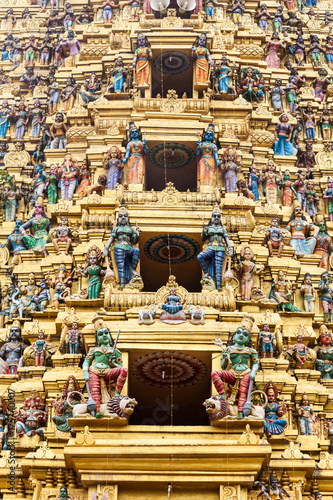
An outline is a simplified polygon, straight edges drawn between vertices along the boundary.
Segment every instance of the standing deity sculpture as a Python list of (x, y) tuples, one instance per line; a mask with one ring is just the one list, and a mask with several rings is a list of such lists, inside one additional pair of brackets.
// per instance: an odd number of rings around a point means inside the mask
[(316, 295), (314, 287), (312, 283), (312, 279), (310, 273), (306, 272), (308, 273), (305, 273), (303, 281), (300, 290), (302, 297), (303, 295), (304, 310), (307, 312), (314, 312), (315, 310), (315, 303)]
[[(317, 226), (308, 222), (303, 214), (302, 210), (300, 206), (296, 206), (292, 215), (285, 229), (291, 233), (290, 245), (295, 248), (295, 257), (301, 257), (304, 255), (313, 254), (316, 244), (316, 238), (320, 229)], [(309, 236), (312, 229), (314, 236)]]
[(137, 226), (135, 230), (130, 224), (127, 210), (123, 207), (119, 210), (116, 228), (112, 230), (110, 237), (104, 250), (103, 254), (107, 259), (107, 266), (109, 269), (109, 261), (108, 259), (110, 246), (114, 243), (113, 251), (114, 253), (114, 259), (118, 275), (119, 288), (122, 289), (127, 285), (135, 282), (142, 283), (142, 279), (137, 271), (137, 267), (139, 263), (140, 255), (140, 250), (136, 246), (140, 237), (141, 231)]
[(209, 65), (213, 66), (214, 64), (209, 51), (207, 47), (207, 34), (203, 31), (198, 38), (196, 44), (192, 48), (192, 57), (195, 62), (195, 85), (201, 85), (205, 86), (208, 85)]
[(88, 290), (88, 299), (98, 299), (100, 293), (101, 285), (101, 278), (105, 275), (105, 271), (102, 268), (101, 263), (103, 256), (101, 250), (95, 245), (91, 246), (87, 252), (86, 259), (87, 265), (85, 269), (77, 268), (77, 272), (84, 277), (89, 277)]
[[(32, 218), (21, 226), (20, 231), (23, 236), (22, 238), (23, 242), (27, 249), (31, 249), (35, 252), (42, 252), (45, 258), (48, 254), (46, 250), (46, 244), (50, 241), (49, 235), (49, 231), (51, 228), (51, 223), (44, 211), (43, 203), (43, 199), (39, 198), (35, 204), (35, 206)], [(26, 229), (30, 229), (28, 228), (32, 228), (34, 233), (33, 235), (26, 233)]]
[(197, 142), (196, 156), (198, 156), (198, 179), (200, 186), (210, 186), (214, 187), (216, 184), (216, 170), (220, 165), (220, 161), (218, 155), (218, 150), (216, 145), (214, 141), (214, 125), (215, 124), (211, 123), (206, 130), (203, 135), (203, 140)]
[(132, 184), (143, 184), (144, 180), (145, 168), (145, 157), (148, 153), (148, 148), (146, 139), (141, 140), (140, 135), (140, 131), (135, 125), (133, 121), (130, 121), (129, 126), (129, 141), (127, 145), (126, 152), (123, 160), (123, 164), (126, 165), (127, 163), (129, 183)]
[(58, 171), (60, 178), (61, 196), (63, 200), (72, 200), (75, 188), (76, 188), (78, 176), (79, 176), (79, 168), (77, 164), (73, 159), (71, 154), (67, 154), (62, 165), (60, 167)]
[(302, 435), (312, 435), (313, 430), (314, 412), (312, 407), (310, 406), (308, 396), (304, 394), (301, 401), (297, 411), (299, 419), (300, 433)]
[(333, 323), (333, 289), (331, 288), (332, 278), (329, 273), (326, 271), (321, 274), (321, 278), (318, 286), (321, 303), (324, 315), (324, 321), (327, 323)]
[(321, 260), (319, 266), (321, 268), (325, 268), (327, 272), (331, 266), (330, 263), (330, 257), (333, 251), (333, 243), (332, 238), (328, 235), (325, 220), (320, 214), (316, 219), (318, 225), (319, 231), (316, 238), (316, 245), (314, 251), (314, 255), (321, 255)]
[(0, 372), (3, 374), (17, 374), (17, 371), (20, 360), (22, 358), (24, 350), (27, 346), (24, 344), (19, 324), (15, 322), (10, 328), (8, 341), (4, 343), (0, 349)]
[(225, 189), (226, 193), (235, 192), (237, 191), (237, 182), (238, 178), (237, 174), (242, 171), (242, 162), (238, 158), (237, 151), (230, 146), (223, 152), (223, 165), (221, 168), (224, 175), (225, 185)]
[(103, 162), (103, 167), (108, 171), (107, 182), (107, 189), (114, 190), (117, 183), (118, 184), (122, 176), (122, 171), (124, 167), (122, 163), (122, 157), (120, 149), (114, 144), (108, 151), (106, 157)]
[(263, 270), (265, 266), (260, 266), (256, 267), (256, 265), (253, 260), (254, 256), (254, 253), (250, 246), (245, 245), (240, 252), (240, 263), (236, 265), (237, 270), (240, 272), (241, 276), (240, 282), (241, 292), (241, 300), (251, 300), (251, 295), (254, 283), (253, 275), (259, 275)]
[(223, 269), (226, 265), (226, 261), (225, 256), (227, 247), (229, 257), (233, 256), (233, 250), (230, 242), (228, 233), (222, 224), (220, 208), (216, 206), (213, 211), (211, 219), (208, 225), (203, 225), (201, 236), (203, 242), (208, 242), (207, 248), (203, 250), (198, 254), (197, 259), (201, 268), (204, 273), (203, 279), (201, 283), (205, 280), (209, 280), (219, 292), (222, 290), (222, 283)]
[(266, 198), (266, 202), (269, 204), (277, 204), (278, 190), (279, 182), (281, 178), (281, 170), (279, 177), (276, 173), (276, 168), (275, 164), (273, 160), (269, 160), (265, 169), (262, 176), (263, 191)]
[(133, 66), (136, 71), (136, 86), (139, 88), (148, 88), (150, 85), (150, 80), (151, 66), (152, 52), (148, 40), (140, 30), (137, 34), (137, 48), (136, 46), (133, 62)]
[(318, 345), (313, 349), (316, 353), (317, 357), (315, 368), (319, 371), (321, 375), (321, 379), (333, 379), (333, 354), (332, 333), (327, 329), (326, 325), (320, 325), (320, 335), (318, 341)]

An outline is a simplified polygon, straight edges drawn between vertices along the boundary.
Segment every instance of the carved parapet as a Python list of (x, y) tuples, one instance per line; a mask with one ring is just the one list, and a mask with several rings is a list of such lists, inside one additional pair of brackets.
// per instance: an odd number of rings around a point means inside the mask
[(253, 146), (266, 147), (271, 148), (274, 142), (275, 138), (274, 134), (271, 132), (266, 130), (256, 129), (255, 129), (250, 131), (250, 133), (249, 137), (253, 145)]
[(116, 32), (118, 33), (113, 32), (110, 34), (110, 38), (109, 40), (111, 49), (116, 50), (120, 50), (118, 49), (123, 48), (127, 49), (130, 48), (130, 37), (129, 32), (123, 31), (121, 32)]
[(189, 205), (197, 204), (206, 206), (207, 205), (214, 205), (221, 201), (221, 195), (218, 189), (211, 193), (207, 193), (187, 192), (183, 193), (178, 191), (171, 182), (167, 184), (165, 189), (160, 192), (150, 191), (148, 192), (126, 191), (121, 190), (117, 196), (120, 202), (127, 204), (145, 204), (150, 203), (164, 205), (184, 205), (191, 204)]
[[(130, 292), (116, 291), (110, 284), (109, 289), (105, 288), (104, 305), (104, 309), (111, 311), (123, 311), (133, 307), (152, 306), (155, 301), (155, 293), (142, 292), (138, 293), (134, 292)], [(210, 307), (224, 311), (228, 310), (231, 311), (235, 310), (235, 303), (233, 303), (232, 299), (228, 294), (229, 290), (224, 290), (221, 292), (193, 293), (188, 293), (186, 300), (194, 306), (199, 306)]]
[(18, 95), (20, 91), (20, 88), (18, 84), (10, 83), (6, 84), (4, 84), (0, 86), (0, 96), (8, 98), (9, 97), (13, 97)]
[(216, 120), (215, 124), (218, 128), (220, 137), (232, 138), (236, 138), (240, 140), (246, 140), (249, 134), (249, 115), (243, 120), (232, 120), (234, 119), (228, 120), (226, 119), (220, 122)]
[(243, 59), (256, 59), (263, 60), (264, 50), (261, 46), (253, 44), (242, 44), (240, 45), (235, 45), (235, 47), (240, 53), (240, 58)]
[(66, 135), (67, 143), (78, 142), (86, 141), (87, 137), (95, 133), (95, 129), (93, 126), (81, 127), (74, 127), (76, 126), (72, 127), (68, 130)]
[(108, 42), (107, 40), (103, 41), (105, 43), (98, 43), (98, 41), (95, 41), (89, 40), (89, 45), (84, 46), (80, 53), (80, 60), (83, 61), (87, 61), (91, 60), (100, 59), (107, 53), (109, 47)]
[(210, 95), (208, 92), (203, 99), (191, 99), (183, 98), (179, 99), (175, 90), (169, 90), (166, 98), (143, 99), (139, 97), (139, 92), (134, 95), (133, 107), (135, 111), (161, 111), (164, 113), (180, 113), (184, 112), (208, 114), (210, 107)]
[(82, 212), (82, 225), (83, 229), (87, 230), (92, 229), (105, 229), (111, 231), (114, 221), (114, 216), (106, 214), (101, 215), (99, 214), (89, 214), (87, 210), (83, 209)]

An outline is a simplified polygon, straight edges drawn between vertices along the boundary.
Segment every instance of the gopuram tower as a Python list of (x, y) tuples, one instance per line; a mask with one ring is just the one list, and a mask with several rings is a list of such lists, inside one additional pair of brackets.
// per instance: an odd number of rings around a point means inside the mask
[(333, 45), (331, 0), (287, 0), (263, 2), (240, 0), (91, 0), (83, 4), (75, 0), (0, 0), (0, 282), (1, 298), (0, 351), (0, 500), (257, 500), (333, 500), (333, 136)]

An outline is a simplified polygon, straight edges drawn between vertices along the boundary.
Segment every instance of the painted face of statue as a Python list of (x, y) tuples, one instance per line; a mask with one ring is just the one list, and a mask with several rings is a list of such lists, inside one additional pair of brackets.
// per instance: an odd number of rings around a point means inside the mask
[(22, 226), (23, 222), (22, 220), (16, 220), (15, 226), (15, 230), (17, 230)]
[(39, 203), (35, 204), (35, 215), (42, 215), (43, 211), (43, 205), (41, 204), (37, 204)]
[(320, 221), (318, 224), (320, 234), (321, 233), (325, 233), (326, 229), (326, 225), (324, 221)]
[(242, 328), (238, 328), (235, 333), (234, 336), (234, 341), (239, 344), (244, 345), (250, 340), (251, 336), (250, 337), (250, 332), (247, 330)]
[(135, 140), (139, 138), (139, 130), (136, 128), (132, 128), (130, 134), (130, 138)]
[(35, 277), (33, 275), (29, 275), (28, 278), (28, 285), (34, 285), (35, 283)]
[(244, 252), (244, 260), (251, 260), (252, 256), (251, 257), (251, 252), (249, 248), (246, 248)]
[(206, 142), (213, 142), (214, 138), (214, 135), (212, 131), (211, 130), (207, 130), (205, 133), (205, 134), (204, 138)]
[(99, 345), (109, 345), (111, 342), (111, 336), (110, 331), (106, 328), (102, 328), (97, 331), (96, 334), (97, 341)]
[(9, 338), (10, 341), (14, 341), (15, 342), (19, 341), (19, 340), (21, 336), (21, 330), (20, 328), (16, 326), (12, 326), (10, 329)]
[(98, 261), (97, 260), (97, 256), (95, 254), (91, 254), (89, 258), (89, 264), (93, 266), (96, 265)]
[(118, 153), (116, 149), (112, 149), (111, 152), (111, 158), (115, 159), (116, 158), (118, 157)]
[(332, 343), (332, 338), (331, 333), (327, 331), (322, 333), (320, 339), (322, 345), (325, 346), (330, 346)]
[(61, 487), (59, 493), (59, 499), (63, 500), (67, 500), (68, 496), (67, 492), (67, 488), (65, 487)]
[(329, 179), (331, 180), (328, 180), (327, 186), (329, 189), (333, 189), (333, 179)]
[(214, 212), (212, 215), (212, 216), (211, 220), (212, 224), (216, 226), (221, 225), (221, 214), (218, 212)]
[(273, 403), (275, 400), (275, 395), (273, 390), (269, 390), (267, 395), (268, 399), (268, 401), (269, 403)]
[(143, 36), (139, 36), (138, 39), (138, 46), (141, 48), (145, 47), (146, 43), (145, 41), (145, 37)]
[(125, 226), (129, 223), (128, 214), (125, 212), (120, 212), (118, 216), (118, 221), (119, 225), (124, 226)]
[(204, 47), (206, 44), (206, 37), (201, 35), (198, 40), (198, 46), (200, 47)]

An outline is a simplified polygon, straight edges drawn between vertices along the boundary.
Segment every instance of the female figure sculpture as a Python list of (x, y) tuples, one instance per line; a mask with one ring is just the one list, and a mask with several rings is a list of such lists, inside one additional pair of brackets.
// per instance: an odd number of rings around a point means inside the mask
[(292, 202), (294, 198), (295, 196), (296, 198), (296, 192), (293, 186), (293, 182), (290, 179), (290, 174), (288, 170), (286, 170), (281, 181), (280, 182), (280, 186), (282, 187), (283, 191), (283, 206), (290, 207), (292, 206)]
[(268, 439), (274, 434), (278, 435), (283, 433), (283, 432), (287, 426), (287, 421), (281, 417), (285, 414), (286, 411), (284, 407), (280, 406), (277, 402), (278, 392), (276, 387), (271, 381), (267, 383), (264, 389), (265, 394), (267, 395), (268, 401), (265, 411), (264, 430)]
[(133, 62), (133, 66), (136, 70), (136, 79), (137, 81), (136, 86), (145, 88), (150, 86), (150, 61), (152, 57), (152, 50), (151, 50), (147, 39), (140, 30), (137, 35), (137, 46), (134, 57)]
[(292, 145), (290, 141), (292, 133), (292, 129), (287, 115), (286, 114), (282, 114), (279, 119), (281, 121), (276, 125), (275, 132), (275, 141), (273, 146), (274, 154), (283, 156), (294, 155), (296, 154), (296, 149)]
[(257, 201), (259, 200), (259, 183), (261, 183), (262, 179), (260, 175), (259, 176), (257, 172), (257, 168), (254, 164), (250, 169), (250, 172), (248, 180), (248, 187), (253, 194), (254, 196), (254, 200)]
[(192, 56), (195, 61), (195, 84), (203, 85), (207, 85), (208, 81), (209, 68), (209, 64), (213, 67), (213, 62), (209, 51), (206, 46), (207, 42), (207, 36), (205, 32), (202, 32), (198, 39), (197, 44), (192, 47)]
[(310, 273), (305, 273), (302, 285), (300, 290), (303, 297), (304, 309), (307, 312), (314, 312), (315, 310), (315, 303), (316, 295), (315, 290), (312, 284), (312, 281)]
[(241, 250), (240, 255), (240, 263), (236, 265), (238, 270), (241, 274), (241, 300), (251, 300), (251, 294), (254, 284), (253, 276), (261, 273), (265, 266), (259, 266), (258, 269), (253, 261), (254, 254), (252, 249), (248, 246), (244, 246)]
[(321, 374), (321, 379), (333, 379), (333, 354), (332, 335), (325, 325), (320, 325), (320, 336), (318, 340), (318, 346), (315, 347), (315, 351), (317, 356), (315, 367)]
[(278, 31), (274, 31), (272, 35), (271, 39), (267, 44), (266, 48), (267, 54), (266, 61), (268, 69), (269, 68), (280, 68), (280, 59), (278, 56), (278, 52), (281, 48), (285, 49), (286, 45), (281, 42), (280, 40)]
[(321, 259), (319, 267), (327, 270), (325, 271), (329, 271), (329, 264), (330, 256), (333, 251), (333, 243), (332, 238), (328, 235), (325, 220), (321, 215), (317, 217), (317, 222), (319, 230), (318, 234), (316, 238), (316, 245), (314, 251), (314, 255), (320, 255)]
[(233, 192), (237, 192), (237, 179), (238, 181), (237, 173), (242, 170), (241, 165), (242, 165), (240, 159), (238, 162), (238, 156), (236, 151), (230, 146), (224, 151), (223, 155), (224, 165), (222, 166), (222, 170), (224, 173), (225, 185), (225, 189), (226, 193)]
[[(39, 197), (35, 205), (33, 216), (31, 219), (21, 226), (20, 231), (23, 236), (22, 238), (23, 242), (27, 249), (31, 249), (35, 252), (42, 252), (45, 258), (48, 254), (46, 250), (46, 245), (50, 240), (49, 235), (49, 231), (51, 228), (51, 223), (44, 211), (43, 202), (42, 197)], [(26, 229), (32, 228), (34, 232), (34, 235), (26, 233)]]
[(78, 267), (78, 272), (85, 277), (89, 277), (88, 292), (88, 299), (98, 299), (101, 287), (101, 277), (105, 275), (105, 272), (102, 268), (100, 264), (103, 258), (101, 250), (94, 244), (88, 251), (86, 257), (87, 267), (82, 270)]
[(128, 175), (130, 184), (142, 184), (144, 179), (145, 167), (145, 163), (144, 156), (148, 154), (147, 140), (140, 140), (140, 133), (138, 129), (132, 120), (129, 124), (129, 141), (127, 145), (126, 152), (123, 161), (124, 166), (128, 162)]
[(77, 180), (79, 173), (79, 169), (77, 165), (73, 160), (71, 154), (66, 154), (65, 158), (63, 163), (59, 169), (59, 174), (61, 175), (60, 182), (61, 192), (61, 196), (63, 200), (71, 200), (73, 197), (74, 191), (77, 184)]
[(9, 115), (11, 119), (15, 122), (15, 139), (22, 139), (25, 133), (29, 120), (29, 114), (27, 110), (26, 109), (24, 102), (20, 102), (19, 105), (19, 109), (17, 110), (13, 107)]
[(206, 131), (204, 132), (203, 141), (198, 141), (197, 144), (196, 156), (200, 157), (199, 158), (198, 165), (198, 178), (200, 186), (208, 185), (211, 186), (216, 186), (216, 167), (220, 167), (220, 161), (218, 156), (218, 152), (216, 144), (214, 142), (214, 125), (212, 122), (208, 127)]
[(107, 185), (107, 189), (115, 189), (116, 184), (118, 184), (121, 178), (122, 174), (123, 165), (121, 159), (121, 152), (119, 148), (114, 144), (108, 151), (106, 157), (103, 162), (104, 169), (108, 170)]
[(10, 112), (8, 104), (8, 101), (4, 100), (0, 111), (0, 139), (4, 139), (6, 136), (7, 131), (10, 124)]

